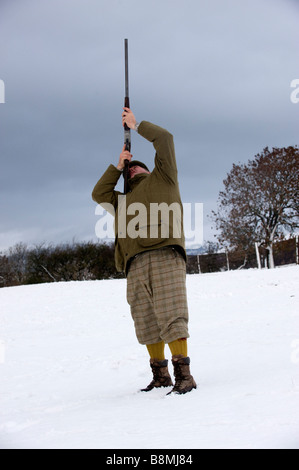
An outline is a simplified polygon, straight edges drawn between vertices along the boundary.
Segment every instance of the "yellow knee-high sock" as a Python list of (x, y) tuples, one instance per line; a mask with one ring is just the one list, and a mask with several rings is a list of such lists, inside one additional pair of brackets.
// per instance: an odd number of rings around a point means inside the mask
[(188, 356), (187, 343), (187, 339), (185, 338), (181, 338), (169, 343), (168, 344), (168, 345), (173, 356), (178, 355), (183, 355), (183, 357), (187, 357)]
[(163, 341), (158, 343), (147, 345), (146, 346), (150, 355), (151, 359), (157, 359), (155, 360), (161, 361), (165, 359), (164, 351), (165, 345), (165, 344)]

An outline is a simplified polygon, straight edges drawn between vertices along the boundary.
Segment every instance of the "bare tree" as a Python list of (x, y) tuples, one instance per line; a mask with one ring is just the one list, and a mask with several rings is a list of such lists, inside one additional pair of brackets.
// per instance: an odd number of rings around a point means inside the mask
[(274, 267), (273, 250), (274, 241), (285, 238), (286, 233), (293, 234), (299, 226), (299, 148), (291, 146), (286, 148), (273, 148), (271, 152), (267, 146), (261, 154), (257, 154), (254, 159), (245, 164), (234, 165), (224, 182), (224, 190), (219, 193), (217, 212), (213, 212), (213, 218), (220, 233), (217, 238), (222, 245), (235, 249), (240, 249), (247, 251), (256, 241), (268, 250), (270, 267)]
[(17, 285), (19, 285), (23, 283), (25, 279), (26, 275), (26, 265), (28, 252), (27, 245), (23, 243), (18, 243), (10, 248), (8, 252), (10, 268), (11, 270), (12, 278)]

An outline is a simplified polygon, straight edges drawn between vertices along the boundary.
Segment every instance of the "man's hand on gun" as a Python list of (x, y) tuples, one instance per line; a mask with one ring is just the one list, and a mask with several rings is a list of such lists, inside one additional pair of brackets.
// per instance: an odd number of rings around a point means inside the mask
[(125, 123), (130, 129), (134, 129), (137, 121), (133, 113), (130, 109), (131, 108), (124, 107), (123, 110), (124, 110), (122, 114), (122, 121), (124, 127)]
[[(122, 123), (124, 127), (125, 123), (130, 129), (134, 129), (136, 124), (136, 120), (134, 115), (130, 108), (125, 107), (123, 108), (122, 117)], [(131, 161), (132, 157), (132, 154), (127, 150), (126, 149), (126, 145), (124, 145), (121, 153), (119, 158), (119, 162), (117, 166), (117, 169), (121, 171), (124, 169), (125, 165), (125, 160)]]
[(119, 158), (119, 162), (117, 166), (117, 169), (121, 171), (124, 169), (125, 164), (125, 160), (127, 160), (131, 161), (132, 157), (132, 154), (128, 151), (126, 150), (126, 146), (124, 145), (121, 153)]

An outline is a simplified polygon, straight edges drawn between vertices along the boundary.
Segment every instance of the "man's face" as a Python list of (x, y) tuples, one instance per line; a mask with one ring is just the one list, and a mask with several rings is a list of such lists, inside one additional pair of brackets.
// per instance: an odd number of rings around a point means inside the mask
[(129, 169), (129, 177), (130, 179), (134, 177), (135, 175), (143, 173), (147, 174), (151, 173), (150, 172), (143, 168), (137, 165), (130, 168)]

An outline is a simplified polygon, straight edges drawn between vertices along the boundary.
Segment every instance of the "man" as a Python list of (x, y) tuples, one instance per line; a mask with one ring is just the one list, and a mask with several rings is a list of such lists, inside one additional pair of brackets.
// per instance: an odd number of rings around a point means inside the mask
[[(139, 161), (133, 161), (131, 153), (123, 147), (117, 166), (110, 165), (93, 190), (92, 196), (95, 201), (105, 207), (113, 205), (115, 217), (115, 258), (117, 270), (125, 272), (127, 279), (127, 300), (130, 306), (138, 341), (147, 347), (150, 357), (150, 364), (154, 378), (143, 391), (149, 391), (155, 388), (173, 386), (171, 393), (183, 394), (197, 387), (190, 371), (190, 359), (187, 352), (188, 324), (188, 311), (186, 291), (186, 259), (182, 205), (179, 189), (173, 137), (168, 131), (143, 120), (139, 125), (132, 111), (128, 108), (123, 108), (122, 123), (152, 143), (156, 151), (154, 171), (151, 173), (145, 164)], [(129, 191), (125, 196), (114, 189), (125, 166), (125, 160), (129, 160)], [(174, 387), (168, 369), (168, 363), (164, 354), (165, 342), (170, 346), (175, 379)]]

